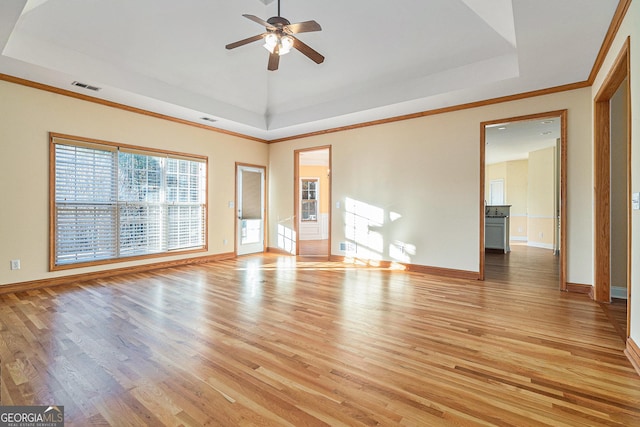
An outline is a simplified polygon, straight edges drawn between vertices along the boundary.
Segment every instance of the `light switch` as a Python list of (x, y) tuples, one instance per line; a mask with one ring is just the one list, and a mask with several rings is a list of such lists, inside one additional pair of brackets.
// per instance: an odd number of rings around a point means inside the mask
[(640, 193), (638, 192), (632, 194), (632, 209), (635, 210), (640, 210)]
[(228, 208), (232, 209), (233, 207), (234, 209), (234, 201), (229, 201), (228, 204)]

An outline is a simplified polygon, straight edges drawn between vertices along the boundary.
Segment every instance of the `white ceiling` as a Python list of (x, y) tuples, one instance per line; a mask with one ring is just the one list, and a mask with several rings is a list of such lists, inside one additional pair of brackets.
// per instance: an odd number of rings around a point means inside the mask
[[(230, 51), (223, 48), (226, 44), (264, 32), (261, 26), (241, 16), (246, 13), (266, 19), (278, 13), (275, 0), (1, 0), (0, 5), (0, 73), (6, 74), (159, 113), (267, 140), (525, 92), (587, 80), (615, 10), (618, 0), (358, 0), (342, 1), (282, 0), (281, 14), (292, 22), (316, 20), (324, 29), (320, 32), (298, 34), (299, 38), (327, 58), (320, 66), (296, 51), (282, 57), (278, 72), (266, 71), (268, 52), (257, 42)], [(74, 80), (103, 88), (97, 93), (70, 85)], [(200, 120), (205, 116), (218, 120), (213, 124)]]
[(320, 150), (305, 151), (299, 152), (299, 165), (318, 166), (329, 166), (330, 162), (329, 153), (329, 149), (318, 149)]
[(561, 120), (559, 116), (553, 118), (537, 119), (524, 121), (510, 122), (486, 126), (485, 131), (485, 161), (486, 165), (508, 161), (528, 159), (529, 153), (535, 151), (555, 146), (557, 141), (561, 136)]

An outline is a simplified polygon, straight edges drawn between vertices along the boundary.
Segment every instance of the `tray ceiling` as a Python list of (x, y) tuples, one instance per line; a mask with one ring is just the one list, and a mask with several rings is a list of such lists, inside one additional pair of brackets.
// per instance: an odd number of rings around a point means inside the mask
[[(266, 70), (268, 54), (259, 41), (228, 52), (225, 44), (263, 32), (263, 28), (241, 16), (244, 12), (266, 19), (277, 14), (277, 2), (270, 0), (108, 0), (5, 0), (0, 3), (0, 73), (10, 75), (155, 112), (264, 139), (273, 139), (341, 126), (585, 81), (588, 77), (617, 6), (617, 0), (430, 0), (322, 2), (307, 0), (281, 0), (281, 14), (292, 22), (315, 19), (324, 28), (321, 32), (299, 34), (300, 38), (327, 58), (318, 66), (296, 51), (282, 57), (278, 72)], [(75, 80), (101, 89), (95, 92), (72, 85)]]

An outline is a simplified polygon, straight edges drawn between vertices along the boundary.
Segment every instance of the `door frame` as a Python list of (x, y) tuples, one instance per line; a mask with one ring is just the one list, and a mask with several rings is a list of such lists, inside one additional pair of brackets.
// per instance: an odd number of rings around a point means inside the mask
[(628, 36), (625, 42), (597, 94), (594, 99), (594, 269), (594, 299), (599, 302), (610, 302), (610, 258), (611, 254), (610, 235), (610, 161), (611, 157), (610, 146), (610, 133), (611, 129), (610, 102), (613, 96), (626, 79), (627, 83), (627, 139), (626, 143), (627, 151), (627, 235), (627, 325), (626, 334), (628, 339), (630, 327), (630, 307), (631, 291), (630, 287), (631, 267), (631, 225), (631, 137), (630, 70), (630, 40)]
[(267, 221), (268, 191), (267, 166), (245, 163), (239, 162), (235, 162), (235, 174), (234, 178), (235, 182), (234, 207), (234, 255), (238, 257), (238, 249), (239, 243), (238, 239), (239, 233), (238, 226), (239, 228), (238, 205), (239, 202), (238, 197), (238, 173), (242, 167), (261, 169), (263, 173), (263, 192), (264, 190), (263, 199), (263, 210), (262, 214), (263, 220), (263, 247), (262, 252), (266, 252), (268, 233)]
[(560, 259), (559, 289), (562, 291), (567, 291), (567, 176), (567, 109), (514, 117), (488, 121), (480, 123), (480, 195), (479, 206), (480, 232), (479, 257), (480, 261), (479, 270), (479, 279), (484, 281), (485, 277), (485, 184), (486, 127), (490, 125), (522, 121), (541, 120), (556, 118), (560, 118), (561, 122), (560, 149), (560, 237), (559, 241)]
[(301, 178), (299, 169), (300, 165), (300, 153), (304, 152), (315, 151), (328, 150), (329, 155), (328, 168), (329, 172), (328, 177), (329, 216), (328, 221), (328, 251), (327, 255), (330, 259), (331, 255), (332, 215), (332, 145), (326, 145), (324, 146), (320, 146), (294, 150), (294, 214), (293, 229), (295, 233), (295, 255), (299, 256), (299, 226), (300, 204), (300, 178)]

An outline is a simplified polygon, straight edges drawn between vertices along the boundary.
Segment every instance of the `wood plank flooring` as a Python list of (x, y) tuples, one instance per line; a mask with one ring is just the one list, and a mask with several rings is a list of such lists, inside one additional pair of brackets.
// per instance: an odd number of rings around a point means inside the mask
[(421, 426), (455, 425), (538, 426), (640, 426), (640, 378), (623, 354), (624, 344), (600, 306), (584, 295), (559, 292), (552, 266), (541, 253), (515, 251), (506, 256), (487, 254), (487, 281), (479, 282), (325, 262), (296, 262), (295, 257), (267, 255), (83, 282), (77, 284), (0, 296), (1, 405), (64, 404), (67, 426), (225, 426), (248, 425), (300, 426), (382, 425)]
[(298, 244), (300, 249), (298, 251), (300, 256), (311, 257), (324, 257), (327, 261), (329, 257), (329, 240), (299, 240)]

